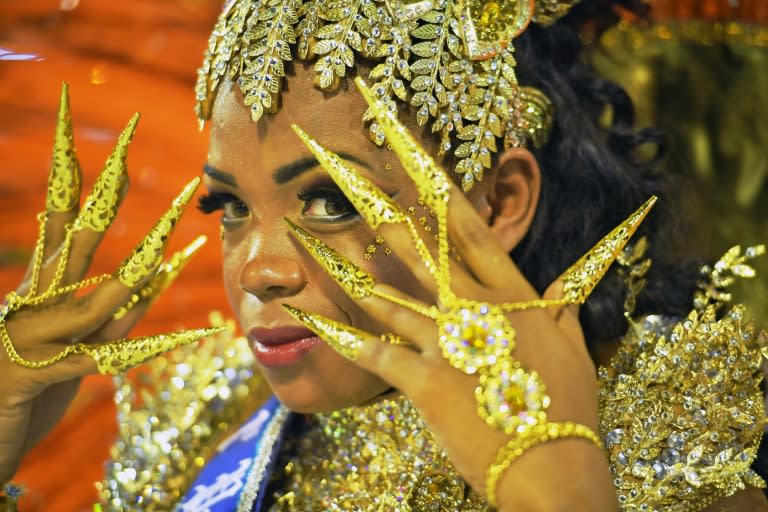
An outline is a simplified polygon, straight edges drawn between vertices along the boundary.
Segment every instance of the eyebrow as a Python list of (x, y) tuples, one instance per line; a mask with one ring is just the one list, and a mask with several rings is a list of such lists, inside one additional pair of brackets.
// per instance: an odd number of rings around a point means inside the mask
[[(305, 157), (279, 167), (272, 176), (274, 182), (279, 185), (284, 184), (296, 178), (302, 174), (320, 165), (316, 158), (312, 157)], [(203, 173), (213, 179), (233, 187), (237, 187), (237, 182), (234, 175), (224, 172), (206, 163), (203, 167)], [(341, 159), (355, 163), (369, 170), (373, 169), (368, 163), (361, 159), (353, 155), (342, 152), (336, 153)]]
[[(276, 184), (283, 184), (294, 179), (307, 171), (320, 165), (316, 158), (312, 157), (305, 157), (280, 167), (273, 174), (273, 179)], [(344, 152), (336, 153), (341, 159), (349, 161), (371, 170), (371, 166), (366, 162), (355, 156)]]
[(233, 187), (237, 187), (237, 182), (234, 175), (221, 171), (211, 165), (206, 163), (203, 167), (203, 173), (213, 179), (221, 182), (225, 184)]

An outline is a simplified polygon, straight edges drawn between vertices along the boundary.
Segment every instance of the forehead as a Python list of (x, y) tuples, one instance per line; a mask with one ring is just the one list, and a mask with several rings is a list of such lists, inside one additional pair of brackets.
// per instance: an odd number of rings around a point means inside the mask
[(266, 114), (256, 123), (251, 118), (249, 108), (244, 105), (243, 96), (237, 85), (229, 82), (221, 84), (213, 108), (211, 119), (211, 136), (208, 159), (211, 164), (226, 172), (237, 174), (242, 171), (258, 169), (263, 172), (270, 173), (279, 167), (310, 154), (291, 128), (294, 123), (298, 125), (327, 148), (337, 152), (344, 152), (362, 157), (370, 157), (383, 151), (369, 141), (367, 128), (361, 120), (367, 104), (349, 79), (343, 81), (339, 89), (331, 93), (320, 90), (314, 86), (315, 74), (311, 67), (298, 63), (284, 80), (279, 109), (275, 114)]

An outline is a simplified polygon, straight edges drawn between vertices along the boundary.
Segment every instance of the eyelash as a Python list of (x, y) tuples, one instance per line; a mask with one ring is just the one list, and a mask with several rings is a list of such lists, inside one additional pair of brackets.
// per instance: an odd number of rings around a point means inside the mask
[(300, 190), (297, 194), (297, 198), (304, 203), (302, 207), (302, 214), (306, 214), (312, 201), (322, 199), (328, 202), (338, 205), (342, 205), (346, 212), (338, 215), (329, 215), (324, 218), (308, 216), (307, 218), (315, 222), (322, 222), (329, 223), (346, 221), (359, 215), (351, 203), (338, 188), (334, 183), (317, 183)]
[[(203, 213), (207, 215), (219, 210), (222, 211), (221, 222), (222, 227), (226, 230), (234, 229), (239, 224), (242, 219), (248, 215), (248, 208), (245, 203), (233, 194), (222, 192), (212, 192), (208, 194), (200, 197), (198, 201), (198, 209)], [(229, 210), (233, 208), (237, 208), (241, 210), (234, 215)]]
[[(346, 212), (338, 215), (319, 217), (321, 216), (308, 216), (307, 219), (316, 222), (332, 223), (346, 221), (358, 215), (353, 206), (340, 190), (333, 183), (322, 183), (308, 186), (297, 193), (297, 199), (302, 202), (302, 214), (306, 213), (313, 201), (322, 199), (329, 203), (342, 206)], [(235, 195), (225, 192), (212, 192), (202, 196), (198, 200), (198, 209), (204, 214), (211, 214), (217, 211), (224, 211), (225, 213), (222, 217), (222, 223), (226, 228), (228, 224), (236, 223), (241, 216), (230, 218), (225, 214), (229, 204), (237, 208), (241, 208), (247, 213), (247, 205)]]
[(198, 198), (198, 209), (204, 214), (210, 214), (223, 209), (227, 203), (239, 202), (243, 204), (242, 201), (232, 194), (220, 192), (212, 192)]

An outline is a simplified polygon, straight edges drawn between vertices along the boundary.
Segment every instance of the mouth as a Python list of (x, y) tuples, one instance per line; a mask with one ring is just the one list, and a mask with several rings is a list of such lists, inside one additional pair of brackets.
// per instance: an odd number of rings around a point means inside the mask
[(299, 327), (279, 327), (270, 329), (262, 328), (255, 328), (250, 330), (247, 337), (251, 343), (255, 356), (261, 365), (272, 368), (287, 367), (299, 362), (302, 358), (316, 346), (322, 343), (322, 339), (308, 329)]

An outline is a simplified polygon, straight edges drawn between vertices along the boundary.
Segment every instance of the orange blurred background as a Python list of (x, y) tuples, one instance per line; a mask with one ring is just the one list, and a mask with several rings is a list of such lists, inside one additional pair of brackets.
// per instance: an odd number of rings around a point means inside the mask
[[(76, 140), (86, 190), (90, 187), (125, 123), (136, 109), (143, 115), (129, 155), (131, 191), (94, 261), (93, 274), (112, 272), (158, 217), (185, 182), (198, 174), (205, 159), (206, 135), (198, 132), (192, 108), (195, 73), (222, 0), (1, 0), (0, 7), (0, 217), (0, 292), (15, 289), (22, 276), (37, 234), (36, 214), (43, 206), (61, 81), (69, 81)], [(54, 432), (27, 457), (15, 480), (29, 488), (20, 508), (25, 511), (88, 511), (96, 500), (94, 483), (102, 478), (102, 467), (116, 433), (111, 381), (103, 376), (86, 379), (72, 409)], [(219, 275), (218, 222), (190, 208), (175, 234), (170, 250), (178, 249), (203, 232), (210, 241), (132, 334), (140, 335), (205, 324), (209, 310), (227, 310)], [(768, 3), (764, 0), (654, 0), (653, 19), (745, 20), (768, 24)]]

